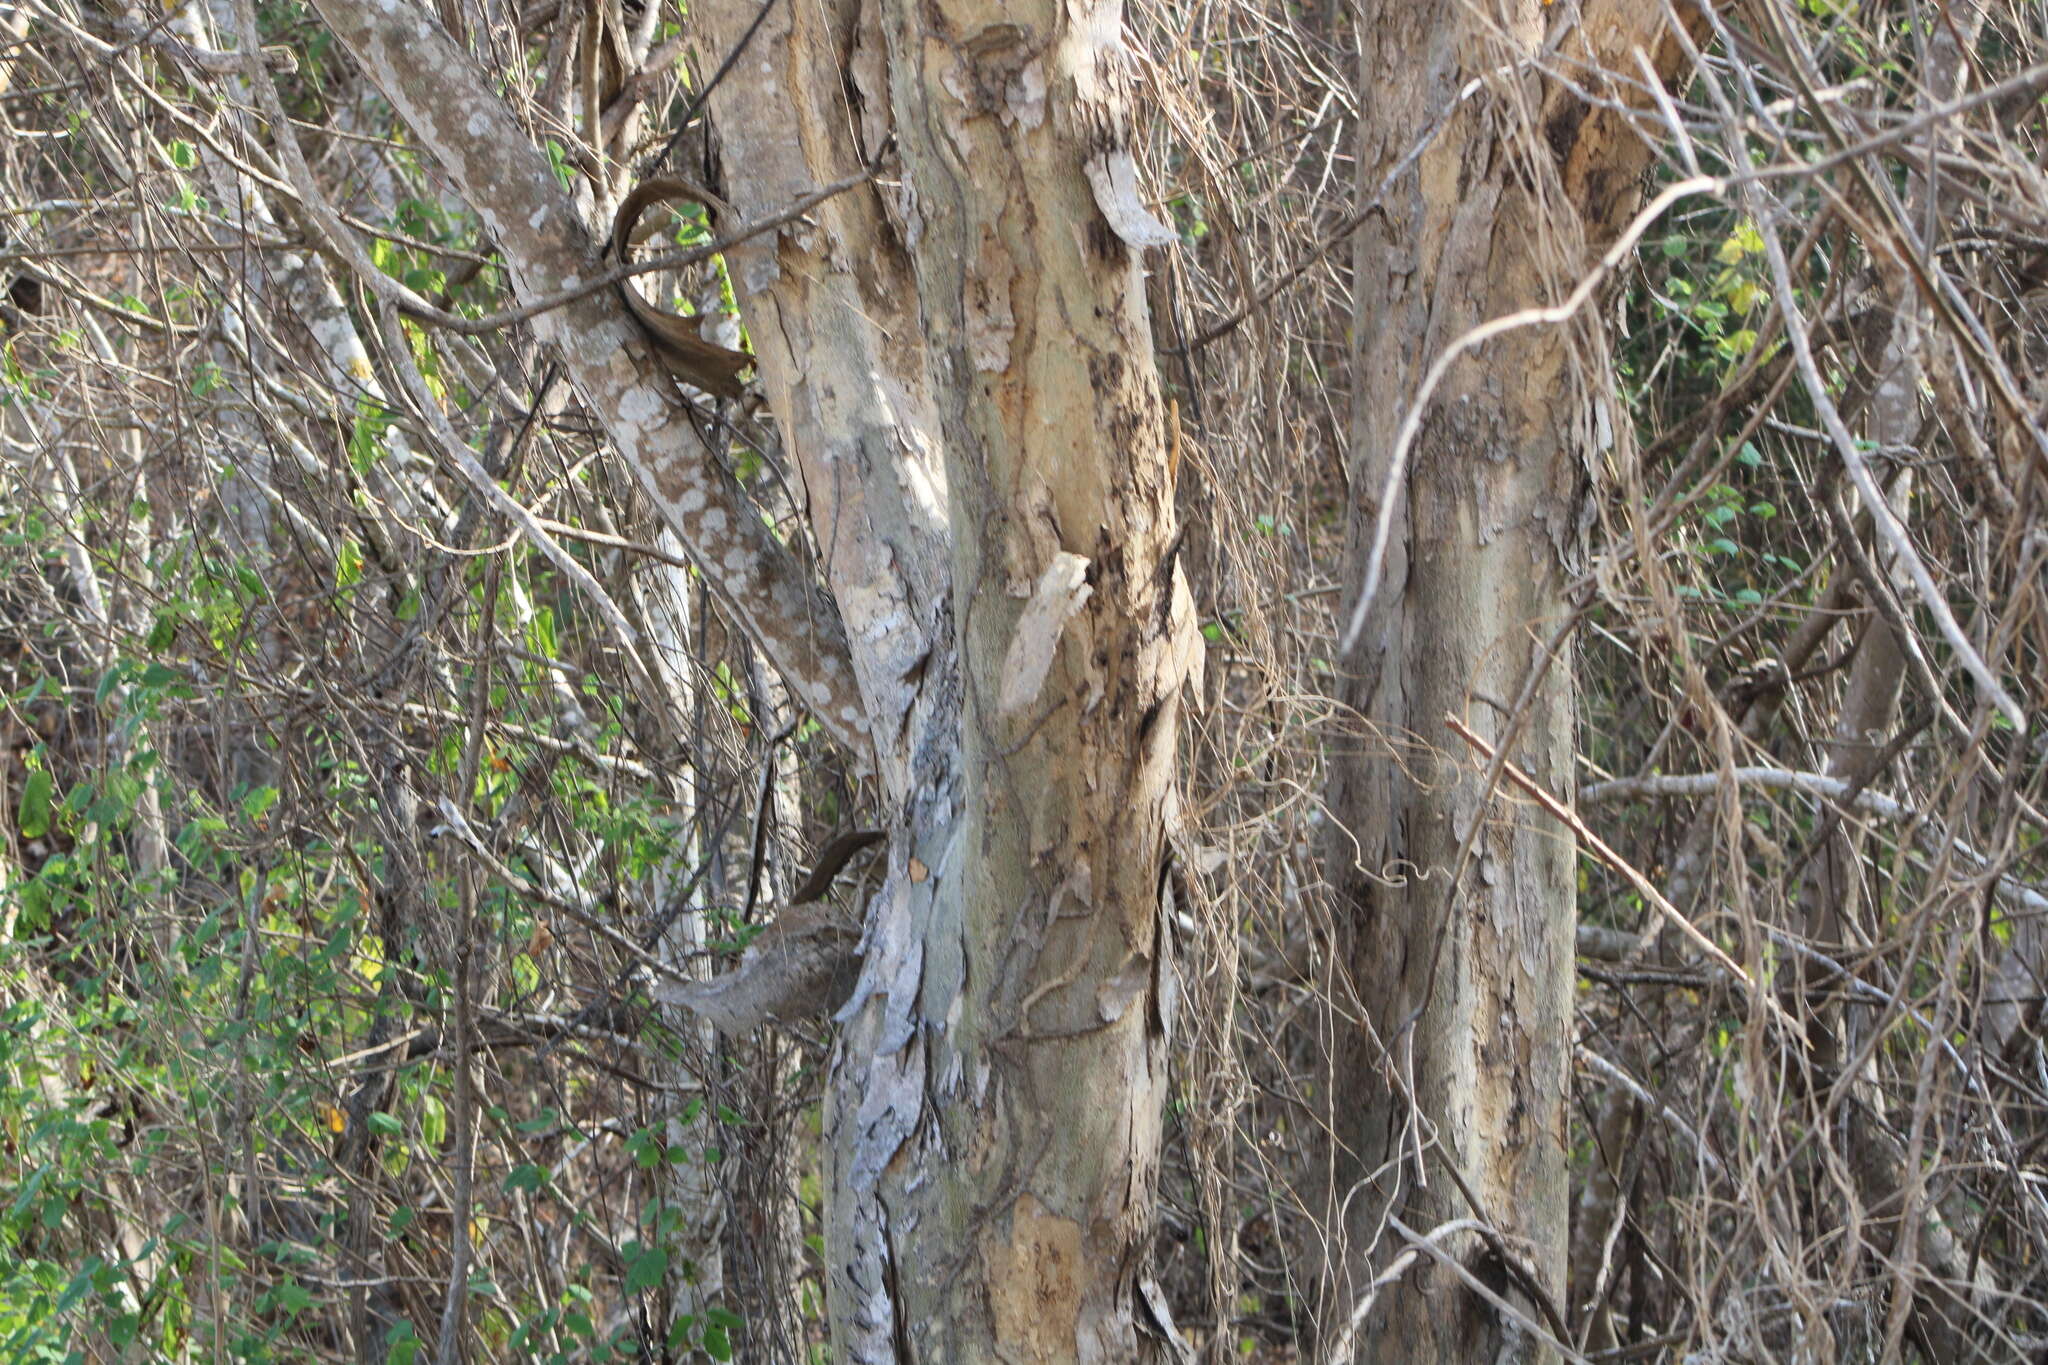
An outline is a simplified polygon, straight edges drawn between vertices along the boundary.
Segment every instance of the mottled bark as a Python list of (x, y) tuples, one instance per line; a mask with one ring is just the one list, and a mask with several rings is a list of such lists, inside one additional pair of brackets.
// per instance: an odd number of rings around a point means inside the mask
[[(853, 668), (872, 715), (875, 759), (892, 794), (908, 791), (912, 757), (933, 735), (949, 732), (951, 719), (921, 702), (916, 677), (926, 658), (949, 647), (949, 508), (937, 409), (932, 398), (911, 264), (879, 192), (863, 189), (821, 203), (802, 224), (744, 245), (729, 256), (732, 280), (756, 355), (759, 379), (800, 476), (811, 526), (852, 647)], [(742, 218), (759, 219), (869, 161), (886, 135), (888, 94), (873, 10), (841, 0), (829, 5), (775, 6), (748, 42), (747, 56), (715, 91), (711, 107), (727, 173), (726, 195)], [(760, 12), (755, 0), (713, 0), (699, 9), (707, 49), (722, 56), (739, 43)]]
[(834, 1072), (834, 1195), (829, 1237), (836, 1345), (843, 1360), (1107, 1361), (1136, 1358), (1164, 1079), (1165, 1020), (1157, 1007), (1159, 885), (1179, 686), (1199, 644), (1167, 550), (1173, 531), (1165, 436), (1137, 251), (1159, 233), (1128, 193), (1119, 5), (998, 7), (969, 2), (884, 9), (892, 108), (905, 162), (900, 214), (914, 267), (947, 476), (954, 645), (927, 663), (919, 690), (957, 707), (956, 742), (920, 750), (885, 885), (869, 913), (869, 953)]
[[(735, 619), (745, 627), (824, 726), (859, 752), (866, 751), (867, 718), (849, 664), (844, 633), (834, 602), (814, 588), (798, 559), (769, 532), (732, 476), (704, 450), (673, 381), (616, 290), (601, 287), (534, 317), (532, 326), (555, 353), (667, 525), (675, 531)], [(605, 271), (600, 246), (579, 218), (548, 163), (472, 59), (452, 42), (432, 14), (409, 3), (322, 0), (320, 14), (475, 208), (502, 254), (519, 299), (529, 301), (575, 289)]]
[[(1157, 927), (1180, 684), (1201, 657), (1192, 605), (1172, 559), (1172, 487), (1139, 256), (1173, 239), (1142, 207), (1128, 150), (1119, 3), (782, 6), (771, 14), (713, 102), (730, 197), (744, 216), (770, 211), (861, 164), (893, 127), (902, 152), (900, 184), (846, 195), (731, 257), (763, 387), (799, 471), (831, 598), (813, 593), (722, 477), (687, 449), (680, 409), (614, 299), (601, 293), (535, 320), (665, 517), (803, 701), (875, 762), (893, 818), (886, 876), (859, 929), (863, 958), (830, 1074), (827, 1254), (835, 1360), (1105, 1361), (1139, 1358), (1165, 1059)], [(596, 273), (595, 249), (532, 148), (426, 13), (398, 1), (321, 0), (324, 14), (483, 215), (526, 298)], [(759, 959), (831, 991), (836, 933), (825, 919), (761, 939)], [(722, 53), (759, 10), (715, 0), (701, 14)]]
[[(1540, 1359), (1539, 1328), (1563, 1301), (1575, 869), (1570, 833), (1492, 796), (1442, 717), (1455, 712), (1552, 792), (1572, 787), (1573, 690), (1571, 660), (1544, 657), (1570, 610), (1564, 599), (1588, 476), (1612, 456), (1614, 411), (1595, 322), (1583, 316), (1572, 327), (1513, 330), (1455, 364), (1429, 403), (1396, 502), (1381, 582), (1341, 693), (1402, 755), (1371, 747), (1333, 756), (1331, 806), (1344, 825), (1331, 850), (1331, 879), (1344, 909), (1350, 967), (1369, 1026), (1340, 1061), (1329, 1114), (1340, 1144), (1330, 1211), (1344, 1237), (1325, 1288), (1325, 1352), (1388, 1361)], [(1352, 583), (1362, 583), (1399, 428), (1430, 363), (1478, 323), (1561, 301), (1636, 207), (1645, 145), (1623, 119), (1529, 69), (1561, 16), (1536, 0), (1518, 0), (1483, 18), (1467, 7), (1389, 3), (1361, 27), (1365, 105), (1358, 170), (1367, 196), (1426, 140), (1358, 234), (1355, 261), (1357, 403), (1353, 430)], [(1632, 108), (1645, 102), (1635, 48), (1668, 73), (1679, 56), (1658, 7), (1596, 3), (1559, 37), (1573, 82)], [(1488, 1223), (1500, 1239), (1461, 1229), (1355, 1314), (1370, 1281), (1412, 1245), (1393, 1220), (1417, 1236), (1465, 1218)], [(1514, 1318), (1489, 1303), (1475, 1283), (1519, 1306)], [(1636, 88), (1603, 79), (1601, 71), (1625, 72)]]

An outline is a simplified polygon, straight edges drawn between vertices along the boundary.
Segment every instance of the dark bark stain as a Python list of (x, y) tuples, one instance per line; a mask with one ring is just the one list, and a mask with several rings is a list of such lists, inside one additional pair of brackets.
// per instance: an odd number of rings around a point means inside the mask
[(1136, 747), (1141, 751), (1149, 739), (1152, 728), (1162, 711), (1162, 701), (1155, 700), (1144, 707), (1140, 715), (1136, 733)]
[(1578, 139), (1578, 132), (1587, 115), (1587, 107), (1577, 99), (1564, 103), (1552, 113), (1544, 128), (1544, 137), (1558, 166), (1563, 167), (1569, 159)]
[(1605, 222), (1612, 217), (1618, 192), (1634, 185), (1633, 177), (1618, 180), (1612, 169), (1604, 166), (1595, 166), (1587, 170), (1584, 185), (1584, 199), (1588, 221)]
[(1086, 244), (1090, 253), (1111, 267), (1123, 267), (1129, 260), (1129, 251), (1127, 246), (1103, 218), (1098, 215), (1090, 218), (1085, 235)]

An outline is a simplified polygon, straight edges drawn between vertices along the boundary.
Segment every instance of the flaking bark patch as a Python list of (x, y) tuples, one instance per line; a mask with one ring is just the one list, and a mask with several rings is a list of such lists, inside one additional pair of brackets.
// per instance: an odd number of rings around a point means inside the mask
[(1091, 156), (1083, 167), (1098, 207), (1119, 239), (1133, 248), (1169, 246), (1179, 241), (1178, 235), (1158, 220), (1145, 205), (1138, 190), (1135, 161), (1128, 151), (1118, 150)]
[(982, 239), (978, 267), (967, 317), (969, 344), (976, 370), (985, 373), (997, 373), (1007, 369), (1010, 362), (1011, 344), (1017, 325), (1011, 298), (1015, 271), (999, 239), (992, 233), (985, 233)]
[(1057, 1216), (1028, 1191), (1013, 1204), (1005, 1235), (994, 1230), (984, 1238), (983, 1253), (987, 1263), (993, 1316), (1004, 1359), (1022, 1365), (1053, 1365), (1078, 1359), (1078, 1344), (1074, 1328), (1082, 1298), (1082, 1228), (1077, 1222)]
[(1037, 699), (1051, 666), (1066, 622), (1088, 600), (1092, 590), (1085, 581), (1089, 560), (1062, 550), (1042, 574), (1019, 620), (1004, 659), (998, 713), (1005, 720), (1014, 718)]

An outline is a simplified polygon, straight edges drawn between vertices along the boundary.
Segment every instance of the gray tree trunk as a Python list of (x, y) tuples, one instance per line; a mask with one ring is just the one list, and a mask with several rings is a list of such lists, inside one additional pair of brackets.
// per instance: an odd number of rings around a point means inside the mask
[[(1400, 428), (1432, 363), (1475, 325), (1563, 300), (1638, 203), (1644, 143), (1625, 123), (1534, 72), (1555, 14), (1536, 0), (1477, 10), (1410, 1), (1383, 5), (1362, 25), (1360, 203), (1385, 194), (1357, 238), (1350, 582), (1366, 582), (1384, 494), (1392, 492), (1390, 536), (1358, 645), (1345, 658), (1341, 698), (1363, 718), (1368, 736), (1333, 755), (1330, 804), (1340, 823), (1328, 863), (1363, 1025), (1339, 1061), (1328, 1114), (1338, 1144), (1329, 1214), (1339, 1238), (1324, 1292), (1323, 1356), (1409, 1362), (1541, 1359), (1564, 1289), (1575, 873), (1569, 832), (1487, 789), (1483, 765), (1443, 723), (1454, 714), (1554, 793), (1573, 785), (1572, 661), (1549, 654), (1573, 610), (1565, 598), (1589, 474), (1615, 456), (1616, 420), (1596, 321), (1513, 330), (1452, 365), (1426, 407), (1405, 472), (1391, 481)], [(1643, 103), (1635, 46), (1667, 73), (1680, 55), (1657, 7), (1591, 3), (1561, 37), (1557, 61), (1626, 108)], [(1406, 1253), (1406, 1270), (1375, 1294), (1370, 1284)]]

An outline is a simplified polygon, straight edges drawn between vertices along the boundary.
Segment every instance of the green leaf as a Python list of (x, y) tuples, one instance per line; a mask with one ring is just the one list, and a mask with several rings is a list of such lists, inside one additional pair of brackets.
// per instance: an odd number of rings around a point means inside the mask
[[(667, 1271), (669, 1258), (666, 1251), (658, 1247), (643, 1247), (630, 1259), (625, 1292), (632, 1293), (641, 1292), (656, 1286), (661, 1282)], [(628, 1247), (638, 1247), (637, 1242)]]
[(367, 1125), (374, 1131), (383, 1135), (395, 1135), (403, 1132), (403, 1126), (400, 1120), (387, 1112), (378, 1111), (370, 1114)]
[(335, 587), (339, 590), (349, 588), (362, 579), (364, 559), (361, 543), (352, 537), (343, 539), (337, 547), (336, 560)]
[(508, 1174), (505, 1180), (505, 1188), (509, 1191), (523, 1190), (528, 1191), (537, 1191), (547, 1181), (547, 1171), (541, 1166), (531, 1163), (523, 1163), (513, 1168)]
[(694, 1314), (683, 1314), (678, 1316), (672, 1325), (666, 1339), (667, 1349), (671, 1355), (680, 1356), (689, 1342), (691, 1330), (695, 1326), (696, 1319)]
[(626, 1145), (627, 1152), (641, 1170), (652, 1170), (660, 1165), (664, 1156), (664, 1145), (650, 1127), (642, 1127), (629, 1136)]
[(560, 1124), (560, 1114), (551, 1105), (534, 1118), (515, 1124), (515, 1130), (524, 1135), (531, 1135), (548, 1132)]
[(1742, 328), (1720, 340), (1719, 346), (1723, 353), (1731, 357), (1746, 355), (1756, 345), (1757, 334), (1753, 329)]
[(49, 833), (54, 779), (47, 770), (36, 769), (29, 772), (24, 782), (19, 808), (19, 826), (24, 837), (31, 840)]
[(1764, 244), (1760, 232), (1753, 224), (1745, 223), (1722, 243), (1716, 254), (1716, 259), (1726, 265), (1735, 265), (1749, 255), (1763, 252)]

